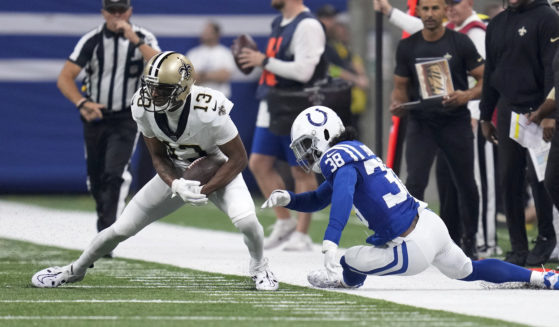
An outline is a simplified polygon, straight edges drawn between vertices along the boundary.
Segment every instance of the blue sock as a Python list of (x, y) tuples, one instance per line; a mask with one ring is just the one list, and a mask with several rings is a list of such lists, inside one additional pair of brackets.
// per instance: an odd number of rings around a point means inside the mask
[(343, 268), (343, 275), (344, 283), (349, 286), (354, 287), (358, 287), (362, 286), (367, 276), (367, 275), (355, 272), (351, 270), (350, 271), (350, 266), (346, 263), (345, 258), (345, 256), (342, 256), (340, 262)]
[(481, 280), (494, 283), (515, 282), (530, 282), (531, 271), (527, 269), (507, 262), (495, 259), (483, 259), (485, 260), (472, 261), (473, 271), (470, 275), (462, 279), (464, 281), (470, 281)]

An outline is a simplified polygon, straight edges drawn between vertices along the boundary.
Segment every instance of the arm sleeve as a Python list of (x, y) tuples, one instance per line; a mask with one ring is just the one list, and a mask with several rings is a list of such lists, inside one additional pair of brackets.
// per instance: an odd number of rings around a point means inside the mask
[(485, 30), (484, 30), (480, 28), (473, 28), (469, 30), (467, 34), (474, 44), (479, 54), (484, 58), (486, 57), (485, 38), (486, 34)]
[(409, 61), (408, 56), (406, 55), (409, 51), (405, 51), (405, 40), (401, 40), (397, 46), (396, 55), (396, 63), (394, 71), (394, 74), (402, 77), (406, 77), (411, 78), (413, 73), (410, 69), (409, 63), (413, 64), (414, 61)]
[(392, 24), (410, 34), (413, 34), (423, 29), (424, 26), (420, 18), (413, 16), (407, 14), (397, 8), (393, 8), (393, 9), (388, 21)]
[(342, 232), (346, 225), (350, 215), (353, 204), (353, 198), (355, 190), (355, 185), (357, 181), (357, 170), (351, 165), (345, 165), (337, 171), (334, 177), (334, 183), (332, 197), (332, 204), (330, 214), (329, 222), (324, 236), (324, 240), (328, 240), (338, 244), (341, 237)]
[(293, 39), (290, 46), (294, 56), (294, 61), (284, 61), (274, 58), (269, 58), (269, 61), (265, 69), (276, 75), (303, 83), (308, 82), (311, 78), (318, 63), (325, 49), (325, 34), (323, 29), (318, 20), (311, 18), (306, 18), (301, 21), (296, 28), (294, 34)]
[(491, 52), (491, 46), (490, 48), (491, 41), (492, 27), (490, 23), (487, 30), (485, 43), (486, 49), (486, 57), (484, 70), (482, 95), (480, 103), (480, 120), (490, 121), (499, 98), (499, 94), (496, 89), (493, 88), (491, 84), (491, 76), (495, 68), (494, 63), (494, 56)]
[(154, 34), (147, 30), (143, 28), (140, 28), (140, 32), (144, 35), (143, 37), (146, 44), (153, 48), (153, 49), (157, 51), (161, 51), (160, 46), (159, 48), (158, 42)]
[(291, 202), (286, 206), (286, 208), (302, 212), (313, 212), (318, 211), (324, 208), (330, 204), (332, 193), (332, 188), (327, 182), (323, 182), (315, 191), (311, 191), (298, 194), (296, 194), (290, 191), (289, 192), (291, 196)]
[(551, 42), (553, 38), (559, 37), (559, 21), (554, 12), (553, 14), (554, 18), (550, 17), (549, 19), (542, 19), (540, 24), (539, 51), (544, 69), (544, 89), (545, 93), (548, 93), (554, 85), (553, 68), (553, 59), (558, 48), (559, 42)]
[(478, 52), (474, 44), (470, 38), (462, 34), (460, 34), (462, 42), (461, 51), (462, 52), (466, 62), (466, 70), (471, 71), (479, 66), (484, 64), (483, 58)]
[(95, 47), (99, 40), (99, 35), (95, 33), (97, 31), (91, 31), (85, 35), (80, 38), (73, 51), (69, 56), (68, 60), (78, 65), (83, 68), (85, 67), (92, 57)]

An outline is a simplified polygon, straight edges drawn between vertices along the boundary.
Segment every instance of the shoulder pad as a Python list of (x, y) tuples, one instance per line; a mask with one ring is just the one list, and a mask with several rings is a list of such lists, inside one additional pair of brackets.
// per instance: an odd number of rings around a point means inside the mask
[(231, 102), (220, 92), (210, 88), (195, 86), (193, 86), (191, 93), (191, 111), (199, 118), (200, 122), (208, 124), (209, 123), (220, 125), (218, 123), (224, 119), (221, 118), (228, 116), (233, 106)]

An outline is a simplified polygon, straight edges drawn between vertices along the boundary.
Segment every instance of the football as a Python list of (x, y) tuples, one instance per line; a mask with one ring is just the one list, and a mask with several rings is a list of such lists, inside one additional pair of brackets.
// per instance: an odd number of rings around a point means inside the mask
[(258, 50), (257, 44), (250, 35), (246, 34), (242, 34), (236, 38), (231, 46), (231, 50), (236, 64), (239, 69), (246, 75), (250, 74), (253, 71), (254, 67), (245, 68), (241, 68), (241, 64), (239, 62), (239, 56), (241, 53), (243, 48), (248, 48), (254, 50)]
[(226, 158), (221, 158), (214, 156), (205, 156), (196, 160), (189, 165), (185, 170), (182, 175), (183, 179), (199, 181), (201, 186), (202, 185), (206, 184), (215, 174), (220, 167), (226, 162)]

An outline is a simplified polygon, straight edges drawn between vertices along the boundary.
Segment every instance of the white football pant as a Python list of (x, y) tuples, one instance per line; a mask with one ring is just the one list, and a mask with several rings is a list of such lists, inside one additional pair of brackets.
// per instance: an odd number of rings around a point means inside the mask
[[(111, 251), (122, 241), (134, 235), (151, 223), (168, 215), (185, 204), (179, 196), (171, 198), (172, 193), (171, 188), (156, 174), (132, 199), (128, 204), (121, 215), (113, 225), (97, 234), (89, 246), (74, 264), (74, 269), (81, 273), (85, 271), (90, 265), (102, 256)], [(231, 219), (232, 223), (243, 233), (245, 242), (252, 258), (257, 261), (262, 260), (263, 229), (255, 214), (255, 209), (253, 200), (241, 174), (239, 174), (226, 186), (210, 194), (208, 198), (212, 202)]]
[(370, 275), (414, 275), (423, 271), (432, 265), (439, 269), (445, 275), (453, 279), (459, 279), (464, 278), (471, 274), (473, 269), (471, 261), (451, 239), (447, 229), (440, 217), (430, 210), (426, 209), (421, 211), (416, 227), (407, 237), (398, 237), (388, 243), (386, 247), (364, 246), (351, 247), (345, 254), (345, 261), (354, 272)]

